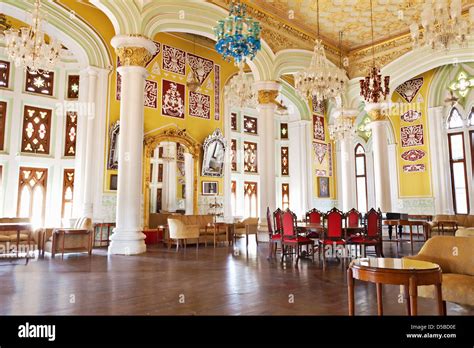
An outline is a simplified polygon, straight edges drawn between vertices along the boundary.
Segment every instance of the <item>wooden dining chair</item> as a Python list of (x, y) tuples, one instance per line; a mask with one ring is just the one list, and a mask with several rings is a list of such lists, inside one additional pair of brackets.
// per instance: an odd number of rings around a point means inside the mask
[(285, 256), (289, 255), (296, 254), (296, 264), (297, 266), (300, 257), (302, 246), (306, 245), (311, 247), (311, 250), (307, 250), (308, 254), (311, 252), (313, 262), (314, 260), (314, 241), (304, 236), (300, 236), (298, 233), (297, 222), (297, 218), (295, 214), (288, 209), (281, 215), (281, 224), (283, 229), (281, 237), (282, 253), (281, 262), (283, 263)]
[[(306, 223), (314, 223), (321, 224), (322, 220), (323, 213), (316, 209), (314, 208), (305, 213), (305, 219)], [(317, 239), (320, 237), (320, 233), (318, 231), (314, 230), (310, 230), (306, 235), (308, 238)]]
[[(281, 244), (281, 231), (276, 229), (277, 228), (273, 229), (272, 225), (274, 225), (272, 222), (272, 215), (268, 206), (267, 209), (267, 221), (269, 237), (269, 252), (268, 259), (270, 259), (274, 256), (276, 256), (276, 253), (278, 248), (278, 244)], [(276, 221), (279, 221), (281, 224), (280, 218)]]
[(383, 251), (382, 236), (382, 214), (380, 210), (376, 211), (373, 207), (367, 213), (364, 218), (365, 222), (364, 233), (358, 236), (353, 236), (348, 239), (348, 244), (359, 245), (364, 248), (364, 256), (368, 246), (373, 246), (375, 249), (375, 253), (377, 257), (384, 257)]
[[(333, 254), (338, 260), (337, 254), (337, 250), (334, 250), (334, 247), (341, 246), (345, 246), (346, 242), (344, 238), (344, 231), (343, 224), (345, 220), (345, 214), (336, 208), (330, 209), (330, 211), (323, 215), (323, 231), (321, 236), (318, 242), (319, 246), (319, 259), (321, 259), (321, 253), (323, 260), (323, 267), (325, 267), (326, 261), (326, 249), (330, 246)], [(344, 255), (342, 255), (340, 260), (343, 260)], [(341, 261), (342, 265), (344, 263)]]

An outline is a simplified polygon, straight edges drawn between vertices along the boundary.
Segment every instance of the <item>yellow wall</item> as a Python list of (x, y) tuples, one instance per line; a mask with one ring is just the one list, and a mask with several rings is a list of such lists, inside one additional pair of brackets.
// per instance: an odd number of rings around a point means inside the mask
[[(326, 153), (321, 164), (315, 154), (314, 146), (312, 146), (312, 162), (313, 192), (313, 197), (320, 199), (336, 199), (337, 195), (336, 166), (336, 154), (335, 150), (334, 142), (330, 140), (329, 133), (328, 124), (327, 109), (326, 107), (324, 115), (314, 113), (314, 115), (322, 116), (324, 117), (325, 141), (315, 140), (313, 135), (314, 131), (314, 125), (312, 122), (312, 133), (313, 143), (324, 143), (328, 145), (328, 152), (331, 147), (331, 152), (332, 172), (329, 176), (329, 153)], [(326, 172), (326, 176), (329, 177), (329, 191), (330, 197), (326, 198), (320, 198), (318, 195), (318, 180), (319, 176), (315, 175), (317, 170), (323, 170)]]
[[(428, 93), (435, 70), (432, 70), (416, 77), (423, 77), (423, 85), (413, 100), (410, 105), (396, 92), (393, 93), (392, 102), (397, 103), (402, 107), (397, 108), (396, 106), (392, 107), (390, 119), (394, 131), (397, 144), (397, 163), (399, 183), (399, 198), (432, 197), (431, 176), (430, 151), (429, 146), (428, 111)], [(424, 144), (419, 146), (402, 147), (401, 134), (401, 127), (412, 126), (415, 125), (423, 125)], [(423, 150), (426, 154), (424, 157), (415, 161), (406, 161), (400, 156), (405, 152), (410, 150)], [(409, 109), (421, 111), (421, 118), (411, 122), (406, 122), (402, 120), (400, 116)], [(404, 172), (403, 167), (412, 164), (425, 164), (425, 172)]]
[[(165, 127), (171, 125), (175, 125), (182, 129), (186, 129), (187, 133), (198, 142), (202, 144), (205, 138), (213, 132), (216, 128), (220, 128), (224, 132), (223, 85), (237, 70), (233, 63), (225, 62), (216, 51), (208, 47), (202, 46), (186, 39), (167, 33), (160, 33), (153, 39), (161, 44), (160, 53), (146, 66), (150, 74), (147, 79), (158, 82), (158, 98), (157, 108), (151, 108), (145, 107), (144, 118), (144, 129), (145, 135), (153, 135), (158, 133)], [(189, 95), (187, 89), (185, 95), (185, 117), (182, 119), (162, 115), (162, 80), (164, 79), (186, 85), (187, 74), (192, 70), (186, 62), (186, 75), (181, 75), (172, 73), (163, 69), (162, 61), (163, 49), (163, 44), (174, 47), (195, 55), (211, 60), (220, 66), (220, 119), (215, 121), (214, 108), (214, 69), (204, 81), (199, 92), (211, 96), (211, 110), (210, 119), (206, 119), (190, 116), (188, 108), (188, 99)], [(112, 74), (109, 93), (110, 103), (109, 126), (120, 118), (120, 101), (116, 99), (116, 74)], [(219, 194), (223, 195), (223, 178), (200, 177), (198, 181), (198, 192), (201, 192), (201, 181), (219, 181)], [(106, 190), (109, 188), (110, 175), (118, 172), (114, 170), (106, 170), (105, 184)], [(156, 61), (160, 66), (159, 74), (152, 74), (152, 68)], [(198, 163), (201, 170), (202, 153)], [(108, 159), (108, 148), (107, 153)]]

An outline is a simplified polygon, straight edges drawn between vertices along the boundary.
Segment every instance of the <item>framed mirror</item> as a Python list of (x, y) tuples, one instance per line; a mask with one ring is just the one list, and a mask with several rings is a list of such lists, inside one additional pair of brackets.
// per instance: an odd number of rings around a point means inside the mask
[(226, 146), (224, 137), (220, 129), (218, 127), (213, 133), (206, 138), (204, 142), (203, 147), (204, 155), (203, 153), (202, 172), (202, 176), (206, 176), (221, 177), (223, 174), (223, 170), (225, 154)]

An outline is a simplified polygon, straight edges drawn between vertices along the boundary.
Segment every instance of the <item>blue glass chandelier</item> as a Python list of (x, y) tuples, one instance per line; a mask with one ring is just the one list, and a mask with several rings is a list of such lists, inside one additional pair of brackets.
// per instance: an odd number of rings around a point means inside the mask
[(230, 61), (233, 59), (238, 66), (248, 57), (251, 61), (261, 48), (260, 36), (261, 30), (260, 23), (246, 14), (246, 5), (239, 2), (231, 2), (229, 14), (225, 19), (218, 21), (217, 25), (214, 29), (217, 40), (215, 47), (218, 53), (222, 55), (226, 61)]

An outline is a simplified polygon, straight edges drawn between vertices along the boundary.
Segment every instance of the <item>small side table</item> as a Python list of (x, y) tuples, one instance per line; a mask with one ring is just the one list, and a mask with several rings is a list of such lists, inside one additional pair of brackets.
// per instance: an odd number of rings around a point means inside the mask
[(383, 315), (382, 294), (382, 284), (400, 285), (404, 285), (404, 290), (408, 315), (417, 316), (417, 287), (423, 285), (435, 285), (436, 289), (436, 298), (439, 315), (446, 315), (445, 304), (442, 299), (442, 272), (440, 266), (434, 263), (424, 261), (405, 259), (383, 258), (360, 258), (352, 261), (347, 271), (348, 293), (349, 315), (353, 316), (355, 312), (354, 305), (354, 279), (375, 283), (377, 292), (377, 299), (378, 315)]

